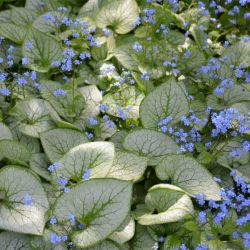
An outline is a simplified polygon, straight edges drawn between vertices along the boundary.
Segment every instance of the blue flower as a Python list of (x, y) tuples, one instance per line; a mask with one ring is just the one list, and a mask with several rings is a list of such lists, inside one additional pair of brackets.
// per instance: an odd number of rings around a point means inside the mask
[(71, 213), (70, 212), (67, 216), (69, 220), (70, 219), (71, 226), (72, 225), (76, 225), (74, 224), (76, 223), (74, 215)]
[(91, 169), (89, 168), (87, 168), (84, 173), (82, 179), (83, 177), (84, 182), (85, 181), (89, 180), (91, 173)]
[(52, 226), (53, 225), (57, 224), (57, 219), (54, 215), (53, 217), (51, 217), (49, 222)]
[(55, 169), (60, 167), (62, 165), (60, 163), (56, 162), (53, 163), (53, 164), (48, 167), (48, 170), (51, 172), (53, 172)]
[(0, 94), (4, 95), (5, 96), (10, 96), (11, 92), (5, 87), (1, 88), (0, 89)]
[(203, 206), (205, 204), (205, 200), (206, 196), (205, 194), (196, 194), (195, 196), (196, 200), (200, 206)]
[(94, 126), (98, 124), (98, 121), (95, 119), (91, 117), (90, 119), (89, 117), (89, 122), (91, 126)]
[(141, 52), (143, 50), (143, 46), (138, 42), (135, 42), (133, 45), (133, 49), (137, 52)]
[(206, 212), (202, 211), (200, 212), (199, 213), (199, 220), (202, 224), (206, 223), (207, 219), (206, 216), (207, 216)]
[(62, 89), (58, 89), (54, 91), (54, 95), (55, 97), (66, 96), (67, 94), (68, 93), (64, 90)]
[(25, 204), (27, 205), (31, 205), (32, 203), (32, 197), (27, 193), (25, 196), (24, 201), (25, 199)]

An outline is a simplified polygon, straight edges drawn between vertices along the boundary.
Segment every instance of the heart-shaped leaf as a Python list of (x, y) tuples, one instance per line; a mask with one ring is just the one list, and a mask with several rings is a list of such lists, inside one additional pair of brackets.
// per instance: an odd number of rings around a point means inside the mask
[(156, 167), (156, 174), (159, 179), (164, 180), (170, 180), (172, 184), (177, 186), (184, 190), (188, 194), (194, 196), (197, 194), (205, 194), (207, 199), (220, 200), (220, 190), (219, 186), (212, 178), (212, 176), (207, 169), (196, 161), (196, 160), (189, 157), (178, 155), (171, 155), (163, 159)]
[(181, 117), (182, 116), (187, 114), (189, 110), (189, 104), (186, 96), (180, 83), (173, 78), (171, 78), (165, 83), (156, 88), (156, 89), (148, 94), (142, 102), (140, 108), (140, 116), (142, 123), (145, 128), (158, 128), (158, 123), (166, 117), (171, 116), (172, 118), (171, 124), (178, 122)]
[(100, 12), (97, 16), (97, 26), (101, 28), (106, 28), (104, 27), (112, 26), (112, 27), (116, 33), (121, 34), (125, 34), (129, 32), (135, 28), (135, 24), (137, 19), (139, 15), (138, 8), (138, 6), (135, 0), (115, 0), (101, 8)]
[(55, 112), (51, 106), (47, 101), (41, 99), (33, 98), (35, 99), (26, 100), (18, 102), (15, 107), (11, 110), (11, 115), (15, 117), (18, 122), (18, 129), (24, 134), (32, 137), (39, 138), (40, 134), (41, 133), (50, 129), (54, 127), (54, 123), (50, 120), (55, 114), (56, 116)]
[(112, 165), (114, 157), (114, 147), (112, 143), (108, 142), (91, 142), (85, 143), (80, 145), (73, 148), (60, 159), (59, 163), (60, 167), (55, 169), (53, 176), (55, 180), (60, 177), (66, 178), (75, 182), (79, 182), (83, 180), (83, 176), (87, 168), (91, 169), (91, 173), (90, 177), (94, 178), (95, 177), (105, 177), (108, 173), (108, 172)]
[(39, 235), (42, 235), (45, 223), (45, 213), (49, 207), (48, 201), (46, 195), (38, 178), (32, 174), (29, 170), (15, 166), (6, 166), (0, 170), (0, 228), (16, 232)]
[(41, 134), (40, 138), (44, 149), (47, 155), (51, 162), (55, 162), (57, 161), (66, 153), (72, 148), (73, 148), (78, 145), (88, 142), (86, 135), (76, 130), (59, 128), (57, 129), (53, 129), (45, 132)]
[(97, 179), (91, 180), (79, 184), (71, 189), (71, 192), (65, 193), (57, 199), (53, 213), (57, 218), (59, 223), (66, 223), (69, 213), (74, 214), (75, 220), (84, 225), (84, 229), (81, 231), (76, 231), (72, 232), (72, 241), (77, 246), (86, 248), (94, 245), (103, 240), (117, 229), (125, 219), (130, 209), (132, 186), (130, 182), (111, 179)]
[(154, 131), (155, 130), (143, 129), (140, 129), (133, 131), (130, 133), (125, 137), (123, 145), (125, 149), (129, 151), (134, 153), (138, 153), (141, 156), (146, 157), (149, 161), (149, 165), (155, 165), (162, 159), (167, 155), (172, 154), (176, 154), (178, 150), (178, 147), (173, 140), (169, 137), (160, 132)]
[[(60, 61), (62, 57), (62, 51), (61, 44), (54, 38), (53, 37), (39, 31), (34, 28), (28, 30), (28, 32), (25, 38), (23, 49), (23, 55), (27, 58), (29, 63), (28, 66), (33, 70), (35, 70), (39, 72), (46, 72), (50, 69), (51, 65), (52, 62), (56, 61)], [(32, 43), (32, 49), (28, 48), (25, 46), (27, 42)]]

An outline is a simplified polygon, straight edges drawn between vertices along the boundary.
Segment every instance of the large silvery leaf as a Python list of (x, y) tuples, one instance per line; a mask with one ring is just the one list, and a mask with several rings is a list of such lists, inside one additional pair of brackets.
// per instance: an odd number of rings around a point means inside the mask
[(57, 199), (53, 213), (57, 218), (60, 223), (65, 223), (68, 219), (67, 217), (69, 213), (74, 214), (76, 220), (86, 226), (83, 231), (73, 232), (71, 237), (74, 244), (80, 247), (90, 247), (105, 239), (119, 227), (126, 217), (130, 210), (130, 206), (132, 187), (131, 183), (125, 181), (110, 179), (97, 179), (93, 180), (90, 180), (80, 184), (71, 189), (71, 193), (65, 193)]
[[(50, 69), (51, 65), (52, 62), (56, 61), (60, 61), (62, 57), (62, 51), (61, 44), (54, 38), (33, 28), (28, 31), (28, 32), (25, 38), (23, 49), (23, 54), (28, 60), (30, 69), (35, 70), (39, 72), (46, 72)], [(32, 49), (26, 47), (25, 45), (27, 42), (31, 42), (33, 47), (32, 48)]]
[(133, 219), (129, 216), (127, 216), (127, 217), (120, 227), (108, 238), (116, 242), (120, 245), (121, 245), (128, 241), (132, 238), (133, 238), (135, 231), (135, 223), (134, 219)]
[(135, 0), (115, 0), (110, 3), (102, 8), (97, 16), (97, 26), (101, 28), (106, 28), (104, 27), (112, 26), (112, 27), (116, 33), (121, 34), (125, 34), (129, 32), (134, 29), (134, 26), (139, 14), (138, 10), (138, 6)]
[(3, 232), (1, 233), (0, 234), (0, 249), (5, 250), (31, 250), (29, 243), (30, 239), (30, 237), (26, 235), (14, 233), (12, 232)]
[(18, 127), (19, 131), (26, 135), (37, 138), (39, 138), (40, 134), (41, 133), (50, 129), (54, 127), (54, 123), (51, 120), (55, 112), (47, 101), (40, 99), (39, 99), (33, 98), (35, 99), (26, 100), (18, 102), (15, 107), (11, 110), (11, 115), (15, 117), (19, 123), (18, 122)]
[(75, 182), (79, 182), (82, 180), (84, 173), (87, 168), (91, 170), (91, 177), (105, 177), (112, 165), (114, 157), (114, 147), (112, 143), (108, 142), (91, 142), (85, 143), (80, 145), (73, 148), (62, 157), (59, 162), (61, 166), (55, 170), (54, 174), (54, 178), (64, 177)]
[(125, 137), (123, 145), (125, 149), (131, 152), (139, 154), (141, 156), (146, 157), (149, 161), (149, 165), (155, 165), (162, 159), (167, 155), (172, 154), (177, 154), (178, 148), (177, 144), (169, 137), (160, 132), (154, 131), (155, 130), (143, 129), (140, 129), (133, 131), (130, 133)]
[(44, 150), (46, 153), (51, 162), (55, 162), (57, 161), (66, 153), (72, 148), (81, 144), (88, 142), (86, 135), (76, 130), (59, 128), (57, 129), (53, 129), (45, 132), (41, 134), (41, 140)]
[(134, 182), (139, 180), (143, 175), (146, 169), (147, 165), (147, 161), (144, 157), (140, 157), (131, 153), (124, 152), (120, 151), (122, 152), (117, 152), (115, 156), (115, 159), (112, 166), (109, 171), (108, 176), (114, 178), (123, 180), (132, 181)]
[(250, 42), (248, 41), (239, 41), (239, 42), (231, 46), (226, 49), (222, 56), (223, 57), (226, 59), (226, 63), (229, 65), (235, 65), (236, 67), (240, 66), (246, 68), (250, 66), (250, 61), (249, 57), (250, 51)]
[(208, 106), (212, 107), (212, 109), (219, 110), (221, 110), (229, 107), (234, 104), (241, 102), (249, 101), (250, 99), (250, 86), (246, 84), (241, 84), (243, 85), (235, 85), (234, 87), (225, 89), (224, 93), (220, 96), (213, 95), (209, 95), (207, 98), (207, 102)]
[(30, 160), (31, 154), (31, 153), (27, 147), (16, 141), (10, 140), (1, 140), (0, 143), (0, 154), (2, 158), (5, 158), (12, 162), (27, 165), (24, 163), (26, 163)]
[(205, 194), (207, 199), (220, 200), (220, 189), (217, 183), (213, 181), (212, 176), (206, 168), (200, 164), (194, 159), (189, 157), (178, 155), (171, 155), (173, 156), (168, 156), (159, 163), (156, 168), (156, 174), (159, 179), (164, 180), (171, 180), (171, 184), (175, 185), (179, 187), (184, 190), (188, 194), (194, 196), (197, 194)]
[(147, 96), (145, 98), (142, 102), (140, 108), (140, 116), (142, 123), (145, 128), (157, 128), (160, 121), (166, 117), (170, 116), (174, 119), (171, 122), (172, 124), (178, 122), (181, 116), (186, 115), (189, 110), (189, 106), (187, 98), (180, 84), (172, 77), (170, 80), (158, 87)]
[[(23, 168), (18, 167), (14, 166), (9, 166), (1, 169), (0, 172), (0, 228), (7, 230), (23, 233), (39, 235), (42, 235), (45, 223), (45, 213), (49, 207), (49, 205), (44, 191), (37, 177), (35, 176), (29, 171)], [(27, 194), (29, 197), (29, 202), (28, 205), (25, 201)]]
[[(184, 191), (177, 187), (171, 185), (165, 184), (160, 184), (150, 188), (145, 201), (148, 208), (151, 212), (143, 215), (137, 218), (138, 222), (143, 225), (148, 225), (161, 224), (175, 222), (185, 219), (188, 216), (193, 214), (193, 205), (191, 200), (184, 192)], [(157, 211), (157, 214), (151, 214), (151, 213)]]
[(10, 141), (13, 137), (12, 134), (10, 130), (4, 123), (0, 122), (0, 140), (9, 139)]
[(16, 7), (12, 6), (12, 9), (10, 11), (10, 21), (15, 24), (23, 26), (26, 26), (32, 24), (32, 23), (35, 19), (36, 18), (36, 14), (35, 13), (30, 11), (25, 8), (21, 7)]

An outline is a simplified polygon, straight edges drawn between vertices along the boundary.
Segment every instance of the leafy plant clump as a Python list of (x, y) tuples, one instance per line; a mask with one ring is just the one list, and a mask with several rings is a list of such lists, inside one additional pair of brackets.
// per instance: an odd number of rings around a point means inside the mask
[(250, 72), (249, 0), (204, 1), (150, 0), (40, 0), (13, 1), (1, 0), (0, 5), (0, 238), (0, 249), (47, 250), (81, 249), (98, 250), (178, 250), (250, 249)]

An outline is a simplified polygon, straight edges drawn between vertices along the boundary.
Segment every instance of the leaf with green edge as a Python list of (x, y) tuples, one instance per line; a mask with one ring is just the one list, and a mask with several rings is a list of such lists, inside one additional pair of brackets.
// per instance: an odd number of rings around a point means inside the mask
[(114, 240), (112, 241), (119, 243), (117, 244), (121, 245), (127, 242), (131, 239), (133, 238), (135, 231), (135, 223), (134, 219), (129, 216), (127, 216), (127, 217), (120, 227), (113, 233), (109, 236), (109, 239)]
[[(33, 70), (44, 73), (48, 72), (51, 67), (51, 63), (55, 61), (60, 61), (62, 58), (62, 48), (60, 43), (54, 38), (34, 28), (30, 28), (25, 38), (25, 39), (23, 47), (23, 54), (28, 60), (28, 67)], [(31, 42), (33, 47), (30, 49), (25, 46), (26, 42)]]
[[(0, 217), (0, 228), (16, 232), (38, 235), (42, 235), (45, 224), (45, 214), (49, 207), (46, 195), (40, 182), (38, 178), (30, 171), (26, 169), (16, 166), (6, 166), (0, 170), (0, 184), (1, 202)], [(31, 197), (31, 204), (25, 204), (25, 198), (27, 194)]]
[(32, 170), (37, 174), (43, 178), (49, 181), (50, 181), (51, 177), (50, 172), (48, 170), (48, 166), (50, 165), (49, 161), (47, 157), (44, 153), (34, 153), (36, 154), (32, 154), (30, 161), (30, 166), (31, 170)]
[(114, 158), (114, 147), (112, 143), (108, 142), (91, 142), (85, 143), (80, 145), (73, 148), (69, 151), (59, 160), (60, 166), (59, 168), (55, 169), (55, 172), (53, 172), (53, 178), (56, 179), (60, 177), (64, 177), (75, 182), (79, 182), (83, 180), (84, 173), (87, 168), (91, 169), (91, 173), (90, 178), (100, 178), (105, 177), (108, 173), (112, 165)]
[(155, 245), (155, 241), (148, 232), (146, 226), (143, 226), (139, 224), (137, 224), (135, 230), (135, 235), (131, 242), (131, 246), (133, 250), (152, 250), (154, 245)]
[(156, 208), (157, 214), (147, 213), (137, 218), (139, 224), (146, 225), (162, 224), (167, 223), (175, 222), (183, 220), (194, 213), (193, 205), (191, 199), (187, 196), (183, 190), (175, 186), (167, 184), (160, 184), (152, 187), (149, 190), (145, 200), (145, 201), (148, 208), (152, 213)]
[(80, 79), (82, 79), (81, 83), (82, 82), (84, 82), (88, 84), (92, 84), (97, 85), (99, 82), (98, 76), (95, 73), (88, 65), (84, 64), (83, 64), (79, 66), (79, 73)]
[(5, 250), (31, 250), (29, 243), (30, 239), (31, 238), (27, 235), (20, 234), (12, 232), (1, 232), (0, 235), (0, 249)]
[(126, 136), (123, 143), (123, 147), (130, 152), (139, 154), (141, 156), (146, 157), (149, 161), (149, 165), (155, 165), (161, 161), (166, 155), (173, 154), (177, 154), (179, 148), (175, 142), (171, 138), (160, 132), (148, 129), (139, 129), (131, 132)]
[(149, 80), (145, 80), (141, 78), (140, 74), (135, 72), (132, 72), (132, 75), (135, 80), (137, 84), (139, 89), (144, 93), (148, 94), (153, 91), (155, 87), (154, 86), (153, 82)]
[(55, 112), (47, 101), (41, 99), (33, 98), (34, 99), (25, 100), (17, 102), (14, 108), (11, 110), (10, 114), (16, 118), (19, 123), (18, 122), (18, 127), (19, 131), (26, 135), (37, 138), (39, 138), (41, 133), (53, 128), (54, 124), (51, 120), (52, 117), (54, 112)]
[(172, 124), (177, 123), (182, 116), (187, 114), (189, 110), (189, 105), (188, 100), (183, 90), (181, 83), (177, 82), (174, 78), (170, 78), (168, 81), (158, 87), (147, 95), (142, 102), (140, 108), (140, 116), (143, 127), (148, 128), (158, 128), (158, 123), (166, 117), (171, 116), (173, 120), (170, 123)]
[(213, 94), (207, 96), (207, 104), (213, 109), (217, 110), (221, 110), (227, 108), (228, 108), (232, 105), (237, 103), (249, 101), (250, 99), (250, 86), (247, 84), (243, 84), (239, 85), (234, 85), (234, 87), (230, 88), (226, 88), (224, 92), (221, 96), (217, 96)]
[(27, 32), (28, 29), (25, 27), (21, 25), (14, 24), (10, 22), (0, 22), (0, 35), (1, 35), (6, 38), (7, 38), (12, 41), (18, 44), (22, 44), (26, 36)]
[(163, 159), (156, 167), (156, 173), (157, 177), (161, 180), (171, 180), (171, 184), (175, 185), (179, 187), (185, 191), (188, 195), (194, 196), (197, 194), (206, 194), (206, 199), (221, 200), (220, 193), (220, 188), (218, 184), (214, 180), (213, 182), (212, 176), (208, 170), (194, 159), (193, 158), (180, 155), (171, 155)]
[(131, 197), (132, 193), (132, 184), (129, 182), (111, 179), (93, 179), (79, 184), (71, 189), (71, 193), (65, 193), (59, 197), (55, 205), (53, 213), (57, 218), (59, 223), (64, 223), (68, 220), (66, 216), (70, 213), (74, 214), (76, 220), (85, 225), (85, 229), (82, 231), (74, 232), (72, 235), (72, 240), (75, 245), (79, 247), (90, 247), (98, 243), (106, 238), (116, 230), (123, 222), (130, 210)]
[(205, 50), (207, 50), (207, 38), (206, 34), (203, 30), (199, 29), (199, 28), (196, 24), (192, 24), (190, 28), (190, 32), (194, 38), (199, 48), (204, 51)]
[(130, 181), (136, 182), (137, 181), (142, 177), (146, 169), (147, 165), (147, 160), (134, 154), (121, 151), (117, 152), (116, 151), (115, 158), (113, 164), (108, 173), (107, 177), (113, 178)]
[(3, 140), (12, 140), (13, 138), (13, 136), (10, 130), (4, 123), (0, 122), (0, 141)]
[(87, 137), (82, 133), (78, 131), (70, 129), (57, 128), (57, 129), (48, 130), (40, 135), (41, 142), (46, 153), (48, 157), (51, 162), (55, 162), (62, 158), (69, 150), (81, 144), (85, 143), (89, 141)]
[(121, 34), (125, 34), (129, 32), (135, 28), (135, 24), (137, 19), (139, 15), (139, 9), (137, 4), (135, 0), (116, 0), (102, 7), (100, 11), (97, 16), (96, 22), (98, 27), (100, 28), (104, 28), (110, 26), (113, 28), (116, 33)]
[(27, 165), (25, 164), (30, 161), (31, 153), (27, 147), (16, 141), (10, 140), (1, 140), (0, 143), (0, 151), (1, 157), (6, 158), (10, 161), (15, 163), (19, 163), (23, 165)]
[(103, 103), (109, 105), (109, 109), (106, 112), (111, 115), (118, 117), (122, 117), (119, 111), (120, 107), (122, 109), (127, 118), (135, 120), (139, 118), (139, 108), (142, 101), (144, 97), (144, 94), (140, 92), (137, 88), (133, 86), (128, 86), (130, 87), (126, 87), (115, 93), (109, 93), (103, 97)]

